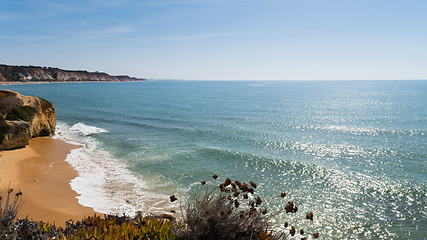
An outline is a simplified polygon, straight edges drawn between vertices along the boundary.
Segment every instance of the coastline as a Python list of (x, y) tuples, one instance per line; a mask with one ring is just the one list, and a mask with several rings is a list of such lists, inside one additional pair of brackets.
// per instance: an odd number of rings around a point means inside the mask
[(114, 81), (44, 81), (26, 82), (4, 82), (0, 82), (0, 86), (3, 85), (19, 85), (36, 84), (40, 84), (59, 83), (86, 83), (105, 82), (145, 82), (150, 80), (132, 80)]
[(53, 223), (58, 227), (65, 226), (65, 221), (72, 219), (75, 221), (80, 220), (85, 216), (89, 216), (96, 213), (92, 208), (83, 206), (79, 204), (77, 198), (78, 194), (71, 189), (70, 181), (79, 175), (77, 172), (66, 160), (68, 154), (74, 149), (78, 149), (79, 145), (74, 145), (61, 140), (55, 139), (48, 137), (39, 137), (30, 140), (30, 144), (26, 148), (8, 151), (0, 151), (0, 191), (4, 196), (10, 183), (11, 187), (16, 191), (21, 190), (23, 194), (22, 197), (25, 202), (18, 214), (19, 219), (27, 217), (30, 219)]

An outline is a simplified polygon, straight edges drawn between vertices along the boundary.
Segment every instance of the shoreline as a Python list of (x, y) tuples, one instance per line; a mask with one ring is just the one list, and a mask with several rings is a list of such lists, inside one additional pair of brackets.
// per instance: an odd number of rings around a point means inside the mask
[(89, 216), (100, 213), (95, 212), (92, 208), (80, 205), (77, 198), (78, 194), (72, 190), (70, 184), (71, 180), (78, 176), (78, 172), (66, 161), (67, 155), (71, 153), (71, 150), (80, 148), (80, 146), (68, 143), (62, 140), (55, 139), (48, 137), (38, 137), (30, 140), (30, 144), (25, 148), (7, 151), (0, 151), (0, 193), (6, 194), (9, 184), (15, 191), (21, 190), (23, 194), (22, 198), (25, 202), (18, 214), (19, 219), (27, 217), (34, 220), (54, 223), (58, 227), (64, 227), (66, 221), (71, 219), (75, 221), (81, 220), (84, 216)]
[(0, 86), (3, 85), (18, 85), (35, 84), (41, 84), (60, 83), (90, 83), (109, 82), (140, 82), (151, 81), (149, 80), (145, 80), (144, 78), (144, 80), (120, 81), (47, 81), (29, 82), (0, 82)]

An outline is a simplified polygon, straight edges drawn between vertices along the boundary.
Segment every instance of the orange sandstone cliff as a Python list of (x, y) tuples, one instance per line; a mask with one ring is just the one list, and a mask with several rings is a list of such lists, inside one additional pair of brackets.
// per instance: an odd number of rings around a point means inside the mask
[(19, 66), (1, 65), (0, 63), (0, 83), (15, 82), (51, 82), (84, 81), (140, 81), (145, 79), (126, 76), (112, 76), (106, 73), (98, 72), (76, 71), (64, 70), (56, 68), (45, 67), (31, 66)]
[(41, 98), (30, 96), (24, 96), (16, 92), (5, 90), (0, 90), (0, 150), (6, 150), (25, 147), (31, 138), (41, 136), (50, 136), (54, 134), (56, 123), (56, 118), (54, 106), (48, 101)]

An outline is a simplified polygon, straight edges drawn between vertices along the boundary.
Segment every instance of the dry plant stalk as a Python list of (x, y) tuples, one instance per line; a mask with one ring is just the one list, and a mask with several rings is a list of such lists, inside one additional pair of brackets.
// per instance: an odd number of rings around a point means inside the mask
[[(0, 193), (0, 228), (6, 228), (13, 222), (16, 217), (18, 212), (22, 206), (24, 202), (21, 198), (23, 192), (19, 191), (13, 196), (12, 195), (14, 190), (10, 187), (10, 183), (9, 185), (6, 198), (4, 198), (2, 193)], [(12, 197), (14, 199), (11, 201)]]

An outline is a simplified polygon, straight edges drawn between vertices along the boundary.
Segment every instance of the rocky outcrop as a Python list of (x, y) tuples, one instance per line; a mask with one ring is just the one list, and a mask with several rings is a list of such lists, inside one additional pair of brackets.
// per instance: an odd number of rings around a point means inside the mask
[(89, 81), (140, 81), (145, 79), (141, 79), (127, 76), (112, 76), (106, 73), (98, 72), (77, 71), (63, 70), (56, 68), (45, 67), (27, 66), (18, 66), (0, 65), (0, 82), (48, 82)]
[(2, 82), (7, 81), (7, 80), (0, 72), (0, 82)]
[(31, 138), (41, 136), (50, 136), (54, 134), (56, 123), (56, 119), (55, 110), (52, 104), (46, 100), (41, 98), (30, 96), (24, 96), (16, 92), (5, 90), (0, 90), (0, 150), (6, 150), (25, 147)]

